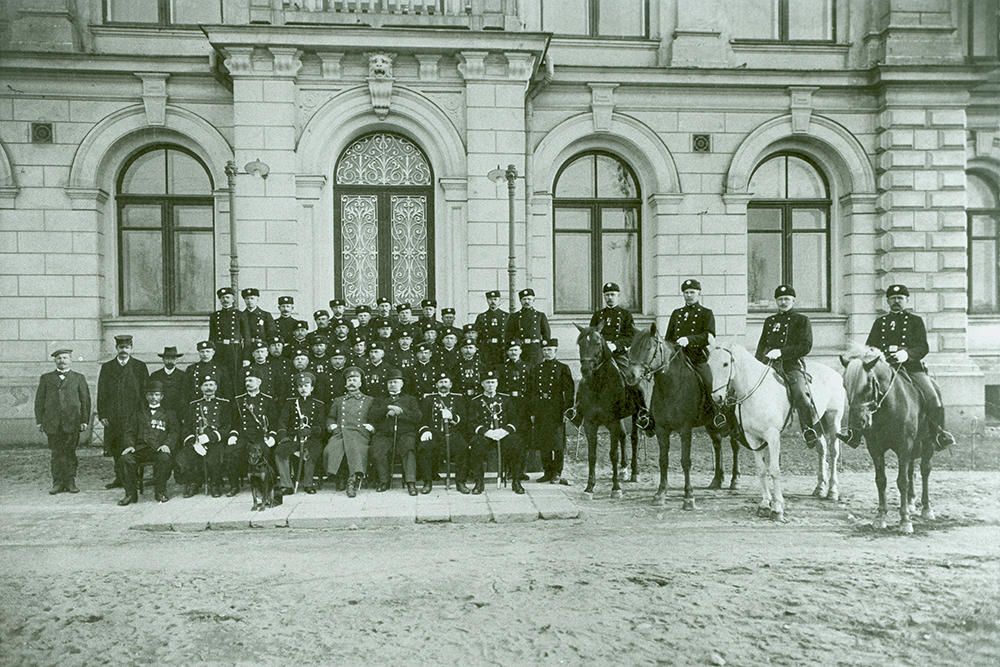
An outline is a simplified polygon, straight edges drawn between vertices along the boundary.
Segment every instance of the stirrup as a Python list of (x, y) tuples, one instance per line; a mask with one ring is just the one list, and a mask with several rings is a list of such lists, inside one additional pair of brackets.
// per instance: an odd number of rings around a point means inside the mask
[(953, 435), (949, 432), (943, 429), (939, 429), (935, 439), (935, 447), (936, 451), (941, 451), (957, 443)]
[(820, 441), (819, 435), (817, 433), (812, 427), (808, 427), (802, 431), (802, 432), (806, 445), (811, 449), (815, 447)]
[(640, 409), (636, 416), (636, 425), (640, 428), (644, 430), (648, 429), (650, 422), (650, 412), (646, 409)]
[(577, 411), (575, 406), (569, 408), (565, 411), (563, 415), (564, 419), (573, 422), (577, 415)]
[(716, 412), (713, 420), (713, 424), (716, 429), (721, 431), (728, 427), (728, 421), (724, 413)]

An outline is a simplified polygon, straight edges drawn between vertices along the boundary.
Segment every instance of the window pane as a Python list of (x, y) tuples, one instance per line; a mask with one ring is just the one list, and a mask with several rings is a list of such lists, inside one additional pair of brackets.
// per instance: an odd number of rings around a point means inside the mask
[(590, 208), (557, 208), (555, 211), (555, 227), (558, 229), (591, 230)]
[(740, 18), (733, 27), (735, 37), (742, 39), (778, 39), (778, 0), (727, 0), (727, 7), (732, 7), (732, 16)]
[(635, 183), (630, 173), (623, 163), (613, 158), (605, 156), (596, 156), (597, 164), (597, 197), (604, 198), (634, 198), (638, 196)]
[(219, 0), (171, 0), (171, 22), (177, 24), (194, 24), (211, 23), (216, 24), (221, 23), (221, 6)]
[(833, 31), (832, 14), (834, 0), (790, 0), (788, 4), (788, 27), (790, 40), (833, 40)]
[(542, 7), (542, 27), (544, 31), (567, 35), (590, 35), (588, 0), (544, 0)]
[(214, 284), (214, 246), (212, 233), (208, 232), (198, 233), (179, 233), (175, 235), (175, 268), (173, 276), (175, 309), (175, 314), (212, 312), (214, 303), (212, 291)]
[(792, 282), (797, 294), (796, 301), (797, 307), (819, 309), (827, 308), (826, 235), (815, 234), (794, 234), (792, 240)]
[(748, 229), (752, 231), (762, 230), (777, 231), (781, 230), (781, 208), (766, 208), (748, 207), (747, 211), (748, 221)]
[(122, 207), (121, 226), (135, 228), (139, 227), (154, 228), (159, 228), (161, 225), (161, 207), (158, 204), (154, 205), (127, 205)]
[(620, 305), (627, 310), (639, 310), (638, 249), (638, 234), (602, 234), (602, 284), (609, 282), (617, 282), (621, 289)]
[(605, 207), (601, 209), (602, 229), (606, 230), (611, 229), (638, 229), (638, 211), (633, 208), (609, 208)]
[(557, 182), (554, 196), (561, 198), (595, 198), (594, 169), (594, 162), (595, 156), (589, 155), (577, 159), (564, 169), (560, 175)]
[(179, 151), (169, 150), (168, 155), (168, 178), (167, 185), (169, 194), (176, 195), (204, 194), (210, 195), (212, 191), (211, 182), (206, 171), (197, 160), (185, 153)]
[(761, 199), (785, 199), (785, 156), (778, 156), (763, 163), (756, 169), (750, 180), (749, 191), (754, 198)]
[(770, 306), (772, 299), (773, 291), (782, 281), (780, 234), (748, 234), (748, 300), (750, 306)]
[(994, 217), (986, 215), (972, 215), (971, 229), (972, 235), (977, 237), (984, 236), (994, 237), (997, 236), (997, 221)]
[(787, 198), (796, 199), (827, 199), (827, 191), (821, 176), (809, 163), (797, 157), (789, 156), (787, 160), (787, 185), (788, 189)]
[(605, 0), (599, 3), (598, 34), (602, 36), (645, 36), (645, 0), (615, 0), (611, 2)]
[(157, 0), (108, 0), (108, 22), (116, 22), (159, 23)]
[(1000, 208), (997, 195), (985, 179), (973, 174), (967, 174), (967, 203), (966, 205), (968, 209), (991, 209)]
[(122, 281), (123, 306), (126, 313), (148, 312), (157, 313), (163, 312), (163, 282), (161, 233), (157, 231), (123, 231), (122, 236), (122, 245), (121, 249), (122, 265), (121, 277)]
[(589, 312), (593, 310), (592, 291), (591, 236), (587, 234), (557, 234), (555, 236), (555, 310), (561, 312)]
[(793, 209), (792, 214), (792, 228), (795, 230), (826, 230), (826, 214), (824, 210), (810, 209)]
[(160, 195), (165, 194), (166, 183), (165, 164), (165, 150), (157, 150), (141, 155), (131, 164), (122, 181), (121, 192), (129, 194), (137, 194)]
[(1000, 305), (997, 301), (998, 286), (997, 243), (994, 239), (990, 241), (973, 241), (971, 245), (971, 275), (970, 306), (973, 311), (982, 312), (997, 312)]
[(212, 208), (207, 206), (175, 206), (173, 209), (173, 221), (175, 228), (192, 228), (213, 229), (213, 215)]
[(971, 35), (970, 54), (974, 57), (997, 57), (998, 51), (998, 12), (996, 0), (972, 0), (970, 10), (970, 21)]

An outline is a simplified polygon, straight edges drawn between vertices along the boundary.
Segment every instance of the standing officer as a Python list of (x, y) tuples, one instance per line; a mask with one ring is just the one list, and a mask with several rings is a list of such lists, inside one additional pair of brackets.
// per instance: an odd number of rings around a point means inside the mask
[[(521, 357), (522, 350), (519, 341), (513, 340), (508, 343), (506, 353), (507, 359), (498, 372), (498, 391), (511, 397), (515, 409), (514, 416), (514, 424), (526, 449), (531, 447), (532, 427), (528, 398), (529, 394), (528, 384), (530, 377), (530, 366)], [(522, 469), (521, 481), (528, 479)]]
[(59, 349), (52, 353), (56, 369), (41, 376), (36, 394), (34, 409), (36, 422), (40, 431), (46, 434), (51, 452), (51, 472), (53, 483), (50, 494), (54, 495), (64, 491), (79, 493), (75, 480), (78, 461), (76, 454), (80, 433), (85, 431), (90, 421), (91, 399), (85, 376), (70, 369), (72, 349)]
[(387, 394), (386, 381), (390, 372), (399, 369), (385, 361), (386, 350), (380, 342), (376, 341), (370, 347), (368, 351), (368, 360), (364, 362), (360, 369), (362, 373), (364, 393), (374, 398), (383, 397)]
[(803, 314), (793, 310), (796, 293), (790, 285), (779, 285), (774, 293), (778, 312), (765, 320), (755, 355), (758, 360), (766, 364), (778, 361), (773, 365), (786, 380), (791, 401), (797, 412), (805, 441), (809, 448), (813, 448), (819, 441), (816, 428), (820, 419), (813, 402), (805, 370), (804, 358), (811, 350), (813, 340), (810, 319)]
[(162, 403), (164, 408), (172, 412), (179, 420), (190, 400), (188, 396), (190, 381), (186, 372), (177, 367), (178, 359), (184, 355), (178, 352), (175, 346), (164, 347), (164, 352), (157, 355), (163, 360), (163, 368), (150, 373), (149, 380), (159, 382), (163, 388), (163, 396)]
[(897, 284), (889, 287), (886, 292), (891, 312), (876, 319), (869, 334), (866, 345), (880, 349), (888, 362), (898, 369), (904, 369), (920, 393), (924, 410), (928, 413), (931, 430), (935, 437), (935, 449), (939, 451), (956, 443), (954, 436), (944, 429), (945, 416), (940, 389), (930, 377), (922, 360), (929, 351), (924, 322), (920, 316), (906, 311), (909, 293), (905, 285)]
[(158, 381), (150, 381), (146, 388), (147, 408), (133, 415), (124, 437), (124, 449), (119, 462), (125, 495), (117, 504), (123, 506), (138, 502), (137, 488), (142, 464), (151, 462), (153, 466), (155, 497), (156, 502), (167, 502), (166, 485), (172, 469), (172, 454), (176, 452), (180, 439), (180, 423), (176, 415), (162, 405), (164, 387)]
[(500, 308), (501, 294), (498, 290), (492, 290), (485, 293), (488, 309), (477, 316), (474, 327), (478, 333), (477, 342), (481, 358), (486, 368), (492, 370), (496, 369), (504, 363), (504, 337), (509, 314)]
[(392, 303), (390, 299), (384, 296), (377, 298), (376, 305), (376, 313), (373, 317), (373, 319), (391, 320), (394, 325), (395, 315), (392, 309)]
[(225, 451), (225, 439), (230, 434), (232, 423), (232, 406), (229, 400), (217, 396), (218, 383), (217, 378), (211, 375), (203, 375), (198, 380), (202, 397), (190, 403), (183, 424), (184, 432), (188, 434), (177, 457), (177, 463), (186, 487), (183, 495), (187, 499), (196, 493), (204, 478), (208, 478), (205, 493), (215, 498), (222, 497)]
[(368, 466), (368, 453), (374, 426), (370, 421), (369, 415), (375, 399), (361, 392), (362, 372), (358, 367), (349, 367), (344, 372), (347, 393), (332, 400), (327, 419), (327, 426), (331, 435), (325, 450), (324, 455), (328, 475), (336, 475), (344, 458), (347, 459), (349, 476), (346, 491), (348, 497), (354, 498)]
[(533, 304), (535, 297), (533, 289), (527, 288), (519, 291), (519, 297), (522, 308), (518, 311), (510, 315), (507, 322), (505, 337), (508, 342), (516, 339), (521, 343), (523, 356), (529, 364), (536, 365), (542, 361), (541, 345), (544, 340), (548, 340), (551, 336), (549, 325), (545, 314), (534, 309)]
[(218, 385), (216, 393), (223, 398), (229, 399), (233, 397), (234, 391), (229, 370), (220, 363), (215, 357), (216, 352), (215, 345), (211, 340), (198, 342), (197, 349), (200, 361), (190, 364), (185, 371), (188, 381), (188, 385), (185, 395), (184, 407), (177, 413), (182, 419), (190, 402), (196, 400), (202, 396), (200, 388), (200, 378), (206, 375), (210, 375), (216, 379)]
[(258, 307), (258, 303), (260, 294), (258, 288), (247, 288), (240, 291), (246, 306), (243, 312), (249, 329), (249, 339), (254, 340), (268, 340), (279, 333), (272, 314)]
[(371, 421), (375, 428), (372, 439), (370, 452), (378, 474), (377, 492), (387, 491), (391, 486), (391, 472), (394, 456), (398, 455), (402, 463), (404, 483), (410, 496), (416, 496), (416, 433), (423, 419), (418, 399), (404, 391), (404, 382), (403, 373), (398, 369), (391, 369), (386, 377), (387, 395), (374, 401), (370, 415)]
[(419, 330), (421, 332), (429, 325), (439, 332), (443, 325), (437, 318), (436, 312), (437, 306), (437, 301), (433, 299), (425, 299), (421, 301), (422, 313), (418, 320)]
[(422, 339), (420, 327), (416, 320), (412, 316), (412, 309), (409, 302), (399, 304), (396, 308), (397, 314), (397, 323), (394, 329), (394, 336), (398, 339), (404, 330), (409, 331), (412, 339)]
[(632, 343), (635, 333), (634, 323), (632, 314), (619, 305), (620, 289), (616, 283), (608, 282), (603, 287), (603, 295), (605, 303), (605, 307), (594, 314), (590, 322), (590, 327), (596, 327), (603, 322), (603, 326), (600, 330), (601, 335), (608, 344), (612, 352), (619, 356), (624, 354)]
[(122, 488), (122, 481), (118, 461), (124, 448), (123, 439), (130, 420), (136, 413), (146, 408), (144, 393), (148, 377), (147, 365), (131, 356), (133, 339), (131, 335), (119, 335), (114, 337), (116, 342), (116, 357), (102, 365), (98, 382), (97, 410), (99, 419), (104, 426), (105, 455), (113, 456), (115, 464), (115, 478), (106, 488)]
[(330, 327), (334, 329), (343, 322), (347, 327), (347, 334), (353, 337), (354, 329), (353, 323), (346, 315), (346, 303), (341, 299), (334, 299), (329, 301), (329, 305), (331, 309), (331, 314)]
[(540, 450), (544, 475), (536, 481), (568, 485), (568, 481), (562, 478), (565, 442), (565, 429), (563, 414), (574, 405), (575, 386), (569, 367), (555, 359), (559, 340), (550, 337), (542, 345), (543, 360), (531, 370), (529, 382), (529, 398), (533, 420), (532, 448)]
[(279, 316), (275, 321), (275, 325), (279, 336), (284, 344), (289, 344), (292, 340), (294, 330), (297, 324), (301, 322), (309, 326), (304, 321), (296, 319), (292, 315), (294, 308), (294, 300), (292, 296), (279, 296), (278, 301)]
[(308, 331), (308, 323), (300, 320), (294, 326), (292, 330), (291, 338), (285, 346), (283, 352), (286, 357), (291, 360), (294, 356), (295, 351), (308, 347), (307, 339)]
[[(711, 371), (707, 363), (709, 338), (715, 336), (715, 323), (713, 311), (700, 304), (701, 288), (700, 282), (695, 279), (689, 279), (682, 282), (681, 289), (685, 305), (672, 312), (665, 335), (666, 340), (684, 349), (685, 356), (699, 376), (705, 395), (707, 408), (714, 411), (714, 403), (711, 399), (712, 383)], [(720, 421), (724, 423), (724, 417), (717, 417)]]
[(367, 341), (373, 340), (377, 334), (372, 324), (372, 316), (370, 306), (362, 304), (355, 307), (355, 317), (357, 324), (354, 330), (355, 334), (363, 338)]
[(311, 332), (311, 335), (323, 337), (328, 343), (335, 337), (333, 329), (330, 325), (330, 313), (324, 309), (319, 309), (312, 314), (317, 327), (315, 331)]
[(269, 454), (274, 446), (278, 419), (277, 404), (273, 397), (261, 391), (261, 379), (255, 372), (256, 367), (252, 365), (248, 368), (245, 380), (245, 393), (238, 395), (234, 401), (233, 428), (229, 435), (225, 459), (225, 464), (230, 484), (229, 498), (239, 493), (241, 483), (247, 472), (250, 450), (255, 447), (260, 448), (267, 458), (269, 463), (273, 463), (273, 455)]
[[(511, 397), (497, 392), (498, 384), (498, 374), (491, 370), (482, 375), (482, 392), (471, 400), (469, 410), (470, 429), (473, 434), (471, 440), (471, 449), (473, 461), (473, 476), (475, 483), (472, 494), (483, 493), (485, 460), (489, 450), (499, 445), (501, 461), (497, 465), (511, 471), (512, 489), (517, 495), (526, 493), (520, 479), (525, 469), (525, 457), (524, 444), (517, 432), (516, 421), (516, 409)], [(497, 474), (502, 475), (502, 468)]]
[(447, 372), (443, 371), (438, 374), (435, 393), (425, 395), (421, 401), (423, 416), (423, 425), (419, 432), (418, 450), (424, 483), (419, 493), (426, 494), (431, 493), (434, 474), (435, 462), (447, 457), (451, 467), (455, 470), (456, 488), (462, 495), (470, 492), (465, 483), (468, 461), (468, 445), (464, 433), (465, 428), (466, 404), (464, 397), (451, 391), (452, 382)]
[(433, 360), (433, 351), (430, 343), (422, 342), (417, 344), (415, 353), (416, 359), (414, 365), (405, 371), (403, 371), (406, 378), (406, 388), (408, 393), (419, 399), (425, 395), (434, 391), (435, 382), (440, 371), (437, 365)]
[(440, 345), (440, 342), (448, 332), (453, 332), (457, 339), (462, 338), (462, 329), (454, 325), (456, 316), (455, 308), (449, 307), (441, 309), (442, 325), (437, 337), (437, 341)]
[(455, 367), (455, 391), (465, 396), (467, 400), (482, 392), (482, 385), (481, 380), (487, 370), (479, 357), (475, 341), (471, 338), (465, 338), (462, 343), (460, 354)]
[(230, 286), (218, 289), (217, 294), (222, 307), (210, 316), (209, 338), (213, 343), (218, 362), (225, 370), (230, 380), (240, 377), (239, 370), (243, 365), (243, 358), (244, 346), (249, 344), (251, 339), (246, 318), (235, 306), (236, 298), (234, 290)]

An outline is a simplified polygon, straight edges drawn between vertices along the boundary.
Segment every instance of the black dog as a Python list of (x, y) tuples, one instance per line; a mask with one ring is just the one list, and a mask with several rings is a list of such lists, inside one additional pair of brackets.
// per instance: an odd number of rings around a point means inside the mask
[(281, 497), (275, 494), (275, 472), (266, 455), (261, 445), (253, 445), (251, 449), (249, 459), (249, 483), (253, 499), (252, 511), (262, 511), (267, 508), (273, 507), (281, 504)]

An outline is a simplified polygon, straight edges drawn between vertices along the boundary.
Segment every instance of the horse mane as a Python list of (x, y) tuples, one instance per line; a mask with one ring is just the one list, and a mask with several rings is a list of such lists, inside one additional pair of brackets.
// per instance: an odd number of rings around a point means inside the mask
[(866, 362), (876, 358), (880, 358), (884, 360), (884, 356), (881, 350), (876, 348), (855, 342), (851, 342), (842, 355), (842, 360), (848, 362), (854, 359), (859, 359)]
[[(841, 356), (841, 360), (845, 367), (844, 384), (849, 396), (855, 394), (864, 384), (867, 374), (863, 367), (864, 363), (876, 362), (875, 367), (877, 372), (879, 366), (885, 363), (884, 356), (881, 350), (855, 342), (851, 342), (846, 350)], [(861, 363), (852, 364), (853, 361), (860, 361)]]

